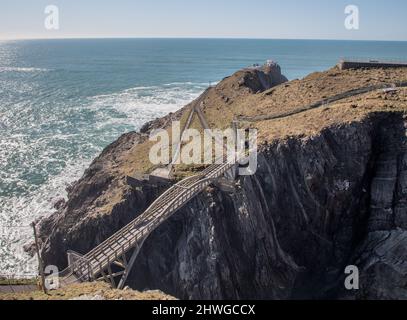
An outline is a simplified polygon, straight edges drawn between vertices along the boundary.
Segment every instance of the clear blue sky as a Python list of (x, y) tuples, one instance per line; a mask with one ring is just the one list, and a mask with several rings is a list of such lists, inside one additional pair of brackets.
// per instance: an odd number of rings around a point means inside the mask
[[(191, 37), (264, 38), (311, 39), (353, 39), (376, 40), (407, 40), (407, 0), (250, 0), (99, 0), (0, 0), (0, 39), (27, 38), (105, 37)], [(60, 31), (51, 31), (44, 29), (44, 7), (51, 4), (58, 5), (60, 12)], [(345, 15), (344, 10), (348, 4), (358, 5), (360, 10), (360, 30), (347, 30), (344, 26)]]

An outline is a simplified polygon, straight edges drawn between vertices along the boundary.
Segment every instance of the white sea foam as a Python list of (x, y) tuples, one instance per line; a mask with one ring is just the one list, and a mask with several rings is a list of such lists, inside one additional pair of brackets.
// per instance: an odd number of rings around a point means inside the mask
[(24, 72), (28, 73), (35, 72), (45, 72), (49, 71), (48, 69), (31, 67), (0, 67), (0, 73), (3, 72)]
[(89, 108), (95, 109), (100, 113), (101, 117), (105, 116), (104, 110), (109, 113), (112, 109), (123, 116), (109, 119), (117, 124), (120, 123), (132, 124), (136, 127), (140, 127), (145, 122), (177, 110), (197, 97), (204, 89), (205, 84), (187, 83), (172, 83), (161, 86), (137, 87), (108, 95), (101, 95), (91, 98), (90, 104)]
[(60, 174), (54, 177), (50, 178), (48, 182), (36, 190), (24, 196), (16, 196), (8, 198), (0, 198), (0, 206), (1, 210), (0, 215), (1, 224), (0, 231), (0, 241), (2, 245), (0, 247), (0, 274), (7, 274), (18, 277), (28, 277), (36, 273), (37, 262), (35, 257), (31, 258), (23, 250), (24, 245), (33, 241), (33, 231), (29, 224), (39, 217), (47, 216), (55, 210), (53, 207), (56, 199), (66, 198), (66, 188), (68, 184), (80, 178), (90, 161), (82, 159), (76, 163), (73, 161), (67, 165), (64, 171)]

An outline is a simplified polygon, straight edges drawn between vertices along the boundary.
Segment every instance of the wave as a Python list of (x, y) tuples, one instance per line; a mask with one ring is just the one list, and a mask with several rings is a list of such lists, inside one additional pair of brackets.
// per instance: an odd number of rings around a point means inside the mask
[(24, 196), (0, 197), (0, 219), (1, 223), (0, 232), (0, 242), (3, 244), (0, 247), (0, 275), (6, 275), (18, 277), (30, 277), (36, 274), (37, 263), (36, 259), (31, 257), (24, 252), (23, 246), (33, 241), (33, 231), (30, 225), (34, 220), (47, 215), (56, 210), (53, 207), (56, 200), (67, 197), (66, 186), (80, 178), (91, 161), (83, 159), (79, 161), (73, 161), (67, 164), (63, 172), (56, 176), (50, 178), (46, 184)]
[(163, 85), (163, 86), (184, 85), (189, 85), (203, 87), (207, 87), (209, 85), (215, 85), (219, 83), (218, 81), (214, 82), (206, 82), (208, 83), (200, 82), (175, 82), (164, 84)]
[(45, 72), (49, 71), (48, 69), (31, 67), (0, 67), (0, 73), (5, 72), (23, 72), (27, 73), (38, 72)]

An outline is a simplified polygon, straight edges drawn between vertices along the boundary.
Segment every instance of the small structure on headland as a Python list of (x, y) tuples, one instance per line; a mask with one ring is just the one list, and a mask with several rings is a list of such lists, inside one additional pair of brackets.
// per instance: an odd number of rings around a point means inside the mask
[(350, 69), (371, 68), (388, 68), (407, 67), (407, 61), (383, 61), (371, 59), (365, 59), (367, 60), (359, 59), (341, 59), (338, 64), (339, 69), (342, 70)]
[(268, 60), (267, 60), (265, 65), (269, 67), (274, 67), (278, 65), (279, 64), (275, 61), (270, 59)]

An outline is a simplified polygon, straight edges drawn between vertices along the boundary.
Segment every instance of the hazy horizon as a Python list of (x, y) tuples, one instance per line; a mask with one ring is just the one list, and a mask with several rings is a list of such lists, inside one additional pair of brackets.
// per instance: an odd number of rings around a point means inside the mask
[[(186, 0), (174, 0), (170, 2), (163, 0), (145, 1), (118, 0), (114, 3), (106, 3), (94, 0), (79, 1), (75, 0), (38, 0), (29, 2), (21, 0), (2, 0), (0, 4), (0, 40), (61, 39), (85, 39), (144, 38), (245, 39), (306, 40), (347, 40), (370, 41), (407, 41), (407, 20), (404, 16), (407, 11), (407, 3), (403, 0), (337, 0), (329, 1), (319, 0), (301, 1), (287, 0), (283, 2), (275, 0), (254, 0), (249, 3), (242, 0), (225, 0), (221, 2), (213, 0), (191, 2)], [(59, 29), (48, 30), (43, 26), (47, 15), (45, 8), (50, 5), (54, 5), (58, 8), (59, 20)], [(347, 15), (344, 9), (350, 5), (358, 7), (359, 21), (357, 29), (348, 29), (344, 26)]]
[(201, 40), (199, 39), (206, 40), (271, 40), (304, 41), (343, 41), (366, 42), (407, 42), (407, 40), (387, 40), (381, 39), (377, 40), (363, 39), (337, 39), (325, 38), (327, 39), (319, 38), (263, 38), (259, 37), (259, 38), (254, 37), (250, 38), (242, 37), (169, 37), (162, 37), (158, 36), (154, 37), (128, 37), (124, 36), (110, 37), (88, 37), (84, 36), (84, 37), (54, 37), (45, 38), (47, 37), (39, 38), (34, 37), (30, 38), (0, 38), (0, 41), (13, 41), (36, 40), (112, 40), (129, 39), (127, 40), (135, 39), (133, 40), (142, 39), (155, 39), (159, 40), (161, 39), (166, 40), (164, 39), (172, 40), (170, 39)]

